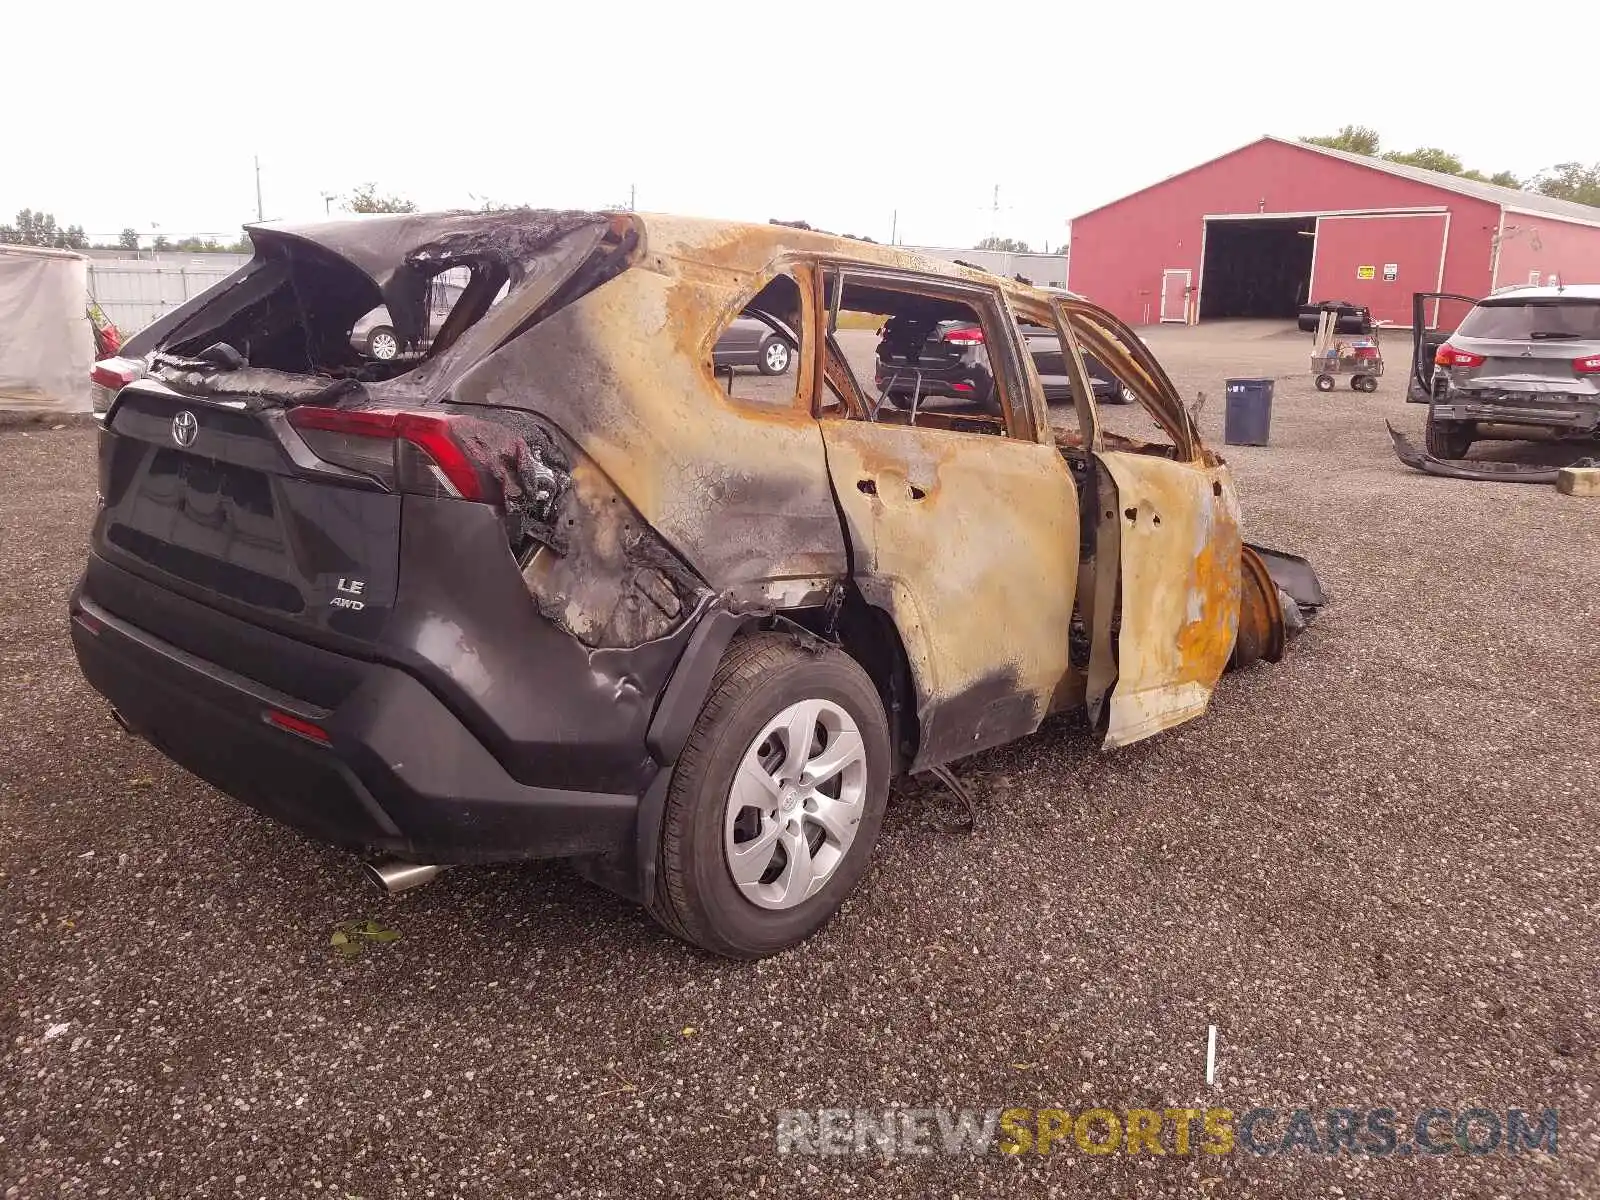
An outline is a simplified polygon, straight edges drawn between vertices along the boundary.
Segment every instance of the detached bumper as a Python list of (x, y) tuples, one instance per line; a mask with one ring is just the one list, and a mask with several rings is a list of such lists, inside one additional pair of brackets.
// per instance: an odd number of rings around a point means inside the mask
[[(440, 700), (416, 679), (395, 667), (344, 660), (361, 678), (345, 700), (331, 711), (288, 696), (164, 642), (75, 594), (70, 605), (72, 641), (82, 672), (132, 728), (180, 764), (234, 798), (316, 839), (360, 851), (389, 853), (422, 862), (463, 863), (569, 856), (629, 849), (635, 840), (637, 796), (528, 786), (516, 781)], [(269, 713), (284, 714), (326, 732), (326, 742), (267, 723)]]
[(1402, 433), (1386, 422), (1396, 454), (1405, 465), (1436, 476), (1468, 480), (1555, 484), (1560, 468), (1484, 460), (1453, 460), (1439, 459), (1418, 448)]

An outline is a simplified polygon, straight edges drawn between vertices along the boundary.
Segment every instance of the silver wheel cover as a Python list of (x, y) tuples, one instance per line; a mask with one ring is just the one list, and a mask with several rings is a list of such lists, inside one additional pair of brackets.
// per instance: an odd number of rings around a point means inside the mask
[(855, 721), (844, 708), (827, 700), (804, 700), (788, 706), (767, 722), (745, 750), (731, 786), (724, 815), (724, 851), (729, 874), (743, 896), (761, 908), (780, 910), (798, 906), (823, 888), (851, 849), (863, 813), (868, 783), (866, 750)]

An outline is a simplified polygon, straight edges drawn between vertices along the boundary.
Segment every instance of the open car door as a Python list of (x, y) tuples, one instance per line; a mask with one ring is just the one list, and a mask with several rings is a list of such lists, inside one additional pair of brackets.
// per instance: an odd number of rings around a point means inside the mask
[[(1469, 311), (1479, 300), (1455, 294), (1436, 292), (1417, 292), (1412, 297), (1412, 325), (1413, 359), (1407, 390), (1407, 401), (1415, 403), (1428, 403), (1431, 397), (1434, 355), (1459, 322), (1459, 316), (1442, 332), (1439, 327), (1443, 304), (1464, 305)], [(1427, 306), (1432, 301), (1433, 313), (1428, 313)]]
[(1091, 661), (1088, 701), (1092, 720), (1109, 699), (1104, 743), (1108, 748), (1129, 744), (1200, 715), (1232, 654), (1239, 627), (1242, 548), (1237, 503), (1226, 467), (1209, 461), (1173, 384), (1136, 334), (1107, 314), (1069, 298), (1055, 302), (1079, 345), (1120, 378), (1173, 441), (1171, 449), (1102, 435), (1093, 455), (1114, 486), (1102, 491), (1098, 556), (1111, 559), (1109, 543), (1115, 541), (1119, 581), (1117, 605), (1097, 606), (1092, 642), (1109, 644), (1107, 623), (1117, 624), (1114, 664)]

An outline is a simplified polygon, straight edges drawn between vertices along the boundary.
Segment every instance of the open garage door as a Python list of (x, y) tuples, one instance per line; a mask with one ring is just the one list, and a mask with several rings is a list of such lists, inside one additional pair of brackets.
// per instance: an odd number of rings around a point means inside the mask
[(1317, 218), (1310, 301), (1336, 300), (1369, 307), (1374, 320), (1407, 327), (1411, 321), (1411, 296), (1416, 292), (1430, 292), (1442, 289), (1444, 259), (1450, 217), (1444, 212), (1324, 216)]
[(1206, 217), (1199, 318), (1204, 319), (1241, 318), (1294, 320), (1305, 299), (1312, 268), (1314, 217)]

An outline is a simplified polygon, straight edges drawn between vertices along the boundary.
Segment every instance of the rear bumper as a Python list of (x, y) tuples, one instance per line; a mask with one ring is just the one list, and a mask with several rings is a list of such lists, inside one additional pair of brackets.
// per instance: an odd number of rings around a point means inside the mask
[(964, 370), (926, 371), (919, 378), (906, 371), (896, 376), (892, 373), (880, 373), (875, 376), (875, 383), (881, 394), (895, 399), (909, 401), (915, 393), (922, 399), (950, 399), (969, 403), (986, 401), (992, 393), (992, 380), (988, 375)]
[(1489, 400), (1465, 400), (1457, 393), (1447, 401), (1436, 403), (1432, 411), (1436, 420), (1469, 421), (1543, 427), (1565, 431), (1575, 436), (1591, 434), (1600, 427), (1600, 404), (1559, 398), (1548, 401), (1534, 401), (1523, 397)]
[[(446, 706), (416, 678), (395, 667), (343, 658), (343, 665), (360, 679), (332, 710), (297, 699), (198, 657), (128, 623), (75, 592), (70, 605), (72, 639), (81, 670), (131, 727), (180, 764), (234, 798), (314, 838), (357, 851), (390, 853), (421, 862), (462, 863), (599, 854), (630, 850), (635, 841), (638, 795), (529, 786), (514, 779)], [(287, 714), (327, 731), (326, 744), (266, 723), (267, 711)]]

